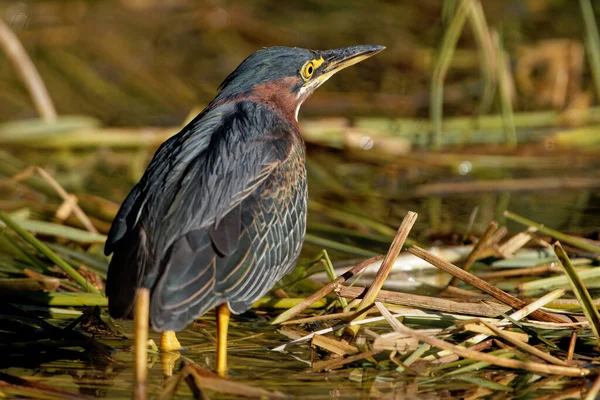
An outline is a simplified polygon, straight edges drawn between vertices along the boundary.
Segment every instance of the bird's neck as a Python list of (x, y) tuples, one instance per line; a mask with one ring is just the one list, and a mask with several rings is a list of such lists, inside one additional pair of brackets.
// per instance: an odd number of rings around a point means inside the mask
[(253, 86), (251, 90), (242, 94), (227, 94), (226, 89), (219, 94), (212, 104), (212, 108), (224, 103), (234, 102), (247, 100), (259, 103), (269, 108), (283, 117), (298, 130), (298, 126), (297, 115), (301, 102), (297, 95), (295, 88), (299, 83), (299, 78), (286, 77), (280, 79), (259, 84)]
[(272, 109), (283, 116), (297, 128), (298, 127), (297, 114), (300, 104), (294, 89), (298, 82), (297, 78), (287, 77), (254, 86), (253, 91), (248, 95), (248, 100), (256, 101)]

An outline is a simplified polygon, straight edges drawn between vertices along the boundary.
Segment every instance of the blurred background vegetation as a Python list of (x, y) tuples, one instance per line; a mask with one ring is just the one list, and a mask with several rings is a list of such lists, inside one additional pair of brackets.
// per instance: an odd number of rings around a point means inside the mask
[[(595, 215), (600, 204), (597, 147), (600, 143), (598, 96), (600, 88), (600, 44), (596, 22), (600, 3), (587, 0), (417, 1), (303, 1), (290, 3), (262, 0), (244, 2), (172, 0), (68, 1), (37, 0), (0, 2), (0, 17), (26, 49), (47, 88), (59, 118), (51, 123), (40, 119), (29, 92), (3, 50), (0, 55), (0, 144), (6, 151), (0, 159), (0, 172), (8, 179), (32, 165), (45, 166), (70, 193), (109, 199), (112, 208), (96, 222), (102, 232), (107, 230), (115, 208), (142, 173), (154, 149), (212, 99), (220, 82), (249, 54), (264, 46), (281, 45), (323, 49), (366, 43), (386, 45), (387, 51), (333, 78), (302, 107), (300, 119), (309, 150), (312, 227), (325, 235), (323, 221), (371, 232), (375, 221), (376, 233), (390, 235), (408, 209), (426, 212), (417, 229), (425, 234), (470, 230), (481, 233), (493, 217), (504, 223), (503, 213), (507, 208), (559, 229), (593, 235), (600, 221)], [(19, 187), (7, 186), (1, 208), (12, 212), (41, 199)], [(37, 218), (53, 217), (50, 204)], [(338, 216), (331, 209), (348, 212)], [(335, 240), (349, 241), (343, 234)], [(469, 223), (474, 208), (479, 211)]]
[[(81, 114), (93, 116), (110, 126), (178, 125), (192, 108), (204, 105), (214, 96), (218, 84), (248, 55), (261, 47), (279, 45), (324, 49), (363, 43), (385, 44), (387, 50), (372, 60), (348, 71), (322, 88), (302, 109), (303, 116), (345, 116), (384, 115), (396, 117), (428, 116), (430, 84), (435, 57), (451, 18), (444, 15), (442, 0), (426, 0), (415, 2), (376, 1), (302, 1), (288, 3), (264, 0), (247, 1), (134, 0), (108, 1), (6, 1), (0, 3), (0, 15), (18, 36), (39, 70), (60, 114)], [(487, 24), (500, 33), (516, 74), (515, 111), (561, 109), (576, 101), (584, 92), (591, 96), (593, 87), (590, 71), (582, 53), (586, 33), (579, 2), (570, 0), (501, 0), (482, 2)], [(480, 71), (484, 52), (479, 51), (474, 31), (468, 23), (462, 31), (449, 71), (444, 95), (445, 115), (476, 115), (484, 84)], [(27, 92), (4, 55), (0, 55), (0, 120), (6, 121), (37, 116)], [(566, 88), (555, 88), (558, 73), (568, 74)], [(600, 4), (592, 2), (599, 13)], [(499, 112), (498, 104), (490, 110)]]

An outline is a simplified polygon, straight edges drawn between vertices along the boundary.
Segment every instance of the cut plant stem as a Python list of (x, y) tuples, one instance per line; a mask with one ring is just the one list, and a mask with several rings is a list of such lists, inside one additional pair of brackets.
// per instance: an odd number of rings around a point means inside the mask
[(499, 271), (487, 272), (478, 273), (477, 276), (482, 279), (489, 280), (496, 279), (500, 279), (509, 277), (526, 276), (538, 276), (549, 273), (556, 273), (560, 272), (558, 265), (554, 263), (550, 264), (547, 264), (534, 267), (519, 268), (513, 269), (508, 269)]
[(455, 353), (459, 356), (468, 359), (487, 362), (491, 364), (507, 368), (522, 369), (538, 373), (580, 377), (586, 376), (592, 372), (588, 369), (582, 368), (560, 366), (543, 364), (535, 362), (527, 362), (502, 358), (460, 347), (412, 329), (405, 326), (393, 317), (390, 313), (382, 304), (377, 302), (376, 305), (382, 314), (390, 324), (396, 331), (416, 338), (423, 342), (444, 350), (447, 350)]
[(48, 182), (50, 186), (54, 188), (59, 195), (65, 202), (72, 202), (71, 208), (73, 213), (79, 220), (89, 232), (98, 233), (97, 229), (94, 226), (87, 215), (83, 211), (79, 206), (77, 198), (73, 195), (68, 193), (49, 173), (39, 166), (35, 167), (37, 172)]
[[(58, 278), (49, 277), (29, 269), (25, 268), (23, 272), (25, 276), (35, 279), (41, 282), (45, 282), (50, 281)], [(70, 285), (63, 280), (59, 280), (59, 285), (64, 289), (68, 291), (73, 292), (81, 293), (82, 291), (80, 289)]]
[(524, 246), (533, 239), (534, 228), (528, 227), (525, 232), (520, 232), (509, 239), (497, 248), (497, 252), (501, 256), (506, 259), (513, 257), (516, 251), (520, 250)]
[(137, 292), (135, 304), (134, 325), (134, 333), (135, 337), (134, 344), (134, 361), (135, 365), (134, 374), (134, 399), (139, 400), (145, 400), (147, 397), (147, 376), (148, 372), (147, 363), (147, 353), (149, 310), (150, 298), (150, 294), (149, 290), (145, 288), (141, 288)]
[(374, 262), (378, 261), (384, 257), (381, 256), (377, 256), (365, 260), (340, 276), (311, 295), (306, 298), (301, 302), (279, 315), (276, 319), (271, 322), (272, 325), (280, 324), (294, 317), (302, 312), (315, 302), (321, 299), (347, 280), (352, 278)]
[[(324, 249), (321, 254), (322, 254), (322, 256), (321, 260), (324, 266), (325, 270), (330, 281), (334, 281), (337, 277), (336, 273), (330, 258), (328, 254), (327, 250)], [(345, 298), (341, 297), (339, 300), (340, 306), (343, 308), (347, 307), (347, 302)]]
[[(403, 220), (393, 241), (388, 252), (385, 257), (379, 270), (368, 290), (357, 307), (357, 311), (362, 311), (372, 306), (388, 275), (403, 246), (405, 241), (419, 214), (409, 211)], [(344, 330), (344, 334), (342, 336), (342, 340), (351, 343), (359, 329), (359, 326), (353, 326)], [(359, 314), (355, 320), (360, 320), (364, 318), (366, 314)]]
[[(488, 283), (465, 271), (417, 246), (413, 246), (407, 250), (412, 254), (417, 256), (468, 284), (477, 288), (490, 295), (503, 303), (508, 305), (515, 309), (519, 309), (525, 307), (527, 303), (503, 291)], [(532, 317), (541, 321), (559, 323), (566, 322), (558, 316), (547, 313), (541, 310), (536, 310), (530, 314)]]
[(557, 358), (534, 347), (523, 341), (514, 336), (507, 334), (510, 332), (505, 332), (499, 329), (495, 326), (483, 320), (479, 321), (495, 334), (495, 335), (500, 337), (514, 345), (518, 348), (531, 354), (552, 364), (557, 365), (567, 366), (568, 364), (564, 361)]
[[(484, 233), (476, 244), (464, 263), (462, 267), (463, 270), (468, 271), (471, 267), (473, 263), (477, 260), (484, 249), (490, 244), (490, 240), (498, 228), (498, 223), (495, 221), (491, 221)], [(454, 276), (448, 285), (449, 286), (454, 286), (458, 283), (458, 279)]]
[(599, 343), (600, 341), (600, 315), (587, 289), (571, 263), (568, 256), (559, 242), (553, 243), (554, 250), (564, 269), (574, 293), (579, 301), (591, 328)]
[[(376, 301), (400, 305), (452, 313), (471, 315), (475, 316), (496, 317), (511, 310), (511, 307), (503, 304), (488, 302), (460, 302), (453, 300), (407, 293), (402, 293), (384, 290), (380, 290), (376, 297)], [(362, 287), (351, 287), (341, 286), (337, 291), (339, 295), (348, 298), (356, 298), (361, 296), (366, 289)]]
[(571, 334), (568, 351), (567, 356), (567, 361), (571, 361), (573, 359), (574, 353), (575, 348), (577, 340), (577, 331), (574, 330)]
[(34, 278), (0, 278), (0, 291), (7, 292), (54, 292), (60, 285), (60, 280), (57, 278), (53, 278), (47, 277), (46, 279), (42, 280)]
[(312, 345), (315, 346), (320, 347), (332, 353), (342, 356), (349, 354), (355, 354), (359, 352), (357, 348), (351, 345), (346, 344), (337, 340), (321, 335), (315, 335), (312, 339)]
[(600, 247), (593, 244), (569, 235), (564, 234), (555, 230), (548, 228), (543, 225), (508, 211), (504, 212), (505, 217), (514, 221), (534, 228), (540, 232), (548, 235), (563, 242), (578, 248), (595, 253), (600, 253)]
[[(564, 295), (565, 291), (561, 288), (547, 294), (531, 303), (519, 310), (514, 312), (509, 316), (511, 320), (518, 321), (524, 318), (534, 311), (553, 301), (554, 301)], [(489, 335), (485, 334), (478, 334), (462, 343), (461, 346), (475, 346), (489, 338)], [(449, 356), (451, 352), (445, 351), (441, 351), (436, 354), (435, 358)], [(500, 323), (509, 322), (509, 319), (505, 318), (500, 321)], [(428, 357), (433, 361), (433, 355)]]
[[(355, 321), (348, 323), (343, 323), (332, 327), (326, 328), (313, 332), (301, 337), (294, 339), (290, 342), (281, 345), (272, 349), (272, 351), (282, 352), (291, 346), (311, 339), (315, 335), (320, 334), (320, 335), (329, 333), (343, 329), (349, 326), (366, 324), (381, 321), (385, 318), (381, 316), (376, 316), (378, 317), (373, 317)], [(395, 314), (396, 317), (404, 317), (408, 315), (405, 311), (401, 313)], [(425, 314), (421, 311), (418, 315)]]

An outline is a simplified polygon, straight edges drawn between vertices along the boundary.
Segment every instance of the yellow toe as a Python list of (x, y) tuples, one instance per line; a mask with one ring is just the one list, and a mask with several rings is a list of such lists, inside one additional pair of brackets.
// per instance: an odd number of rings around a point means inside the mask
[(163, 352), (167, 352), (180, 350), (182, 347), (176, 336), (175, 331), (166, 331), (162, 333), (160, 344), (160, 350)]

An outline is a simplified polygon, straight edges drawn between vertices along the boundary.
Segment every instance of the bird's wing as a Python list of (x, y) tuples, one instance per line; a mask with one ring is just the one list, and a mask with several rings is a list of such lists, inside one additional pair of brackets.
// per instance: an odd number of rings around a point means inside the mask
[(177, 151), (182, 155), (195, 152), (196, 157), (189, 156), (183, 172), (167, 189), (160, 189), (160, 196), (171, 197), (166, 205), (162, 200), (154, 201), (162, 204), (161, 213), (152, 213), (144, 225), (161, 233), (156, 243), (157, 249), (167, 249), (176, 240), (188, 232), (209, 227), (213, 244), (223, 254), (230, 254), (237, 244), (230, 241), (238, 239), (236, 234), (239, 230), (239, 214), (231, 212), (270, 175), (289, 155), (292, 143), (288, 124), (265, 124), (262, 120), (270, 120), (262, 114), (269, 113), (272, 121), (272, 112), (252, 104), (235, 105), (231, 113), (225, 116), (222, 122), (213, 133), (207, 147), (199, 154), (193, 146), (184, 145)]
[(186, 170), (187, 166), (197, 157), (206, 152), (213, 134), (223, 122), (224, 116), (231, 111), (231, 107), (221, 106), (209, 112), (200, 114), (178, 133), (163, 143), (155, 153), (142, 178), (133, 188), (122, 204), (111, 226), (105, 246), (105, 255), (111, 254), (130, 233), (134, 231), (144, 211), (151, 207), (157, 212), (156, 207), (168, 200), (167, 196), (156, 196), (155, 194), (160, 192), (160, 188), (167, 190), (178, 184)]
[[(163, 144), (155, 155), (142, 179), (125, 200), (111, 228), (105, 249), (107, 253), (114, 252), (107, 280), (107, 294), (115, 306), (110, 308), (113, 315), (128, 315), (133, 301), (132, 285), (152, 288), (170, 260), (180, 260), (185, 255), (186, 263), (177, 271), (178, 275), (190, 274), (190, 279), (209, 269), (211, 265), (199, 265), (210, 259), (200, 253), (216, 250), (223, 258), (233, 254), (238, 247), (241, 225), (239, 204), (257, 188), (288, 155), (292, 144), (287, 123), (281, 122), (265, 125), (264, 120), (273, 121), (273, 113), (253, 103), (245, 102), (220, 106), (194, 120), (181, 132)], [(200, 277), (196, 286), (209, 277), (207, 273), (204, 278)]]

